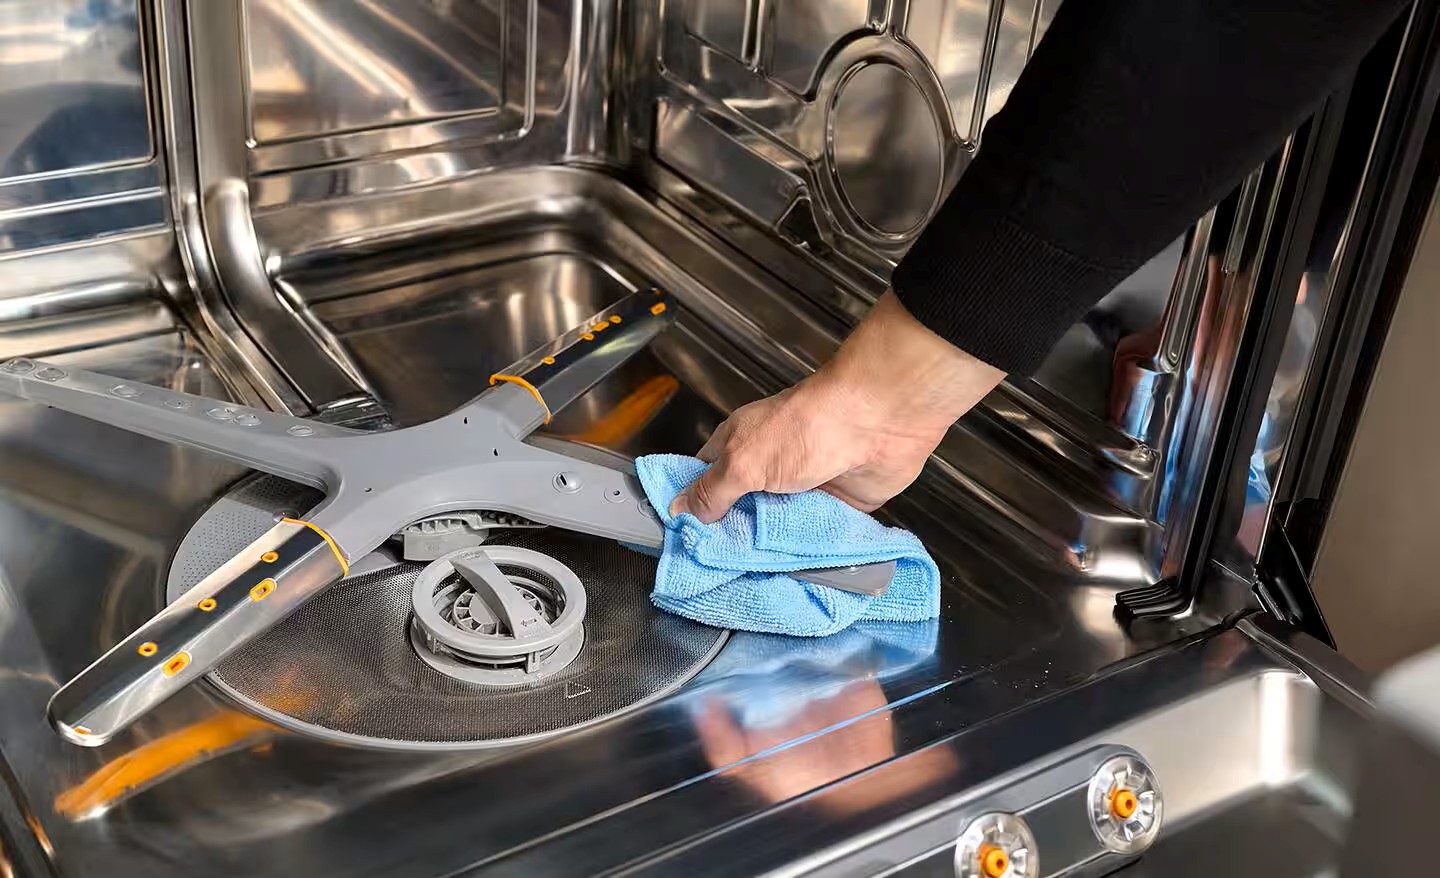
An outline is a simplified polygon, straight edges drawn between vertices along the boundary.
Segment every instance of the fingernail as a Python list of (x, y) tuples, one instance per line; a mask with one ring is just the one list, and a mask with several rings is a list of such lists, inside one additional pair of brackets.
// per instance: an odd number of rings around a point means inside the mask
[(687, 492), (682, 492), (676, 496), (669, 508), (669, 514), (673, 517), (689, 511), (688, 506)]

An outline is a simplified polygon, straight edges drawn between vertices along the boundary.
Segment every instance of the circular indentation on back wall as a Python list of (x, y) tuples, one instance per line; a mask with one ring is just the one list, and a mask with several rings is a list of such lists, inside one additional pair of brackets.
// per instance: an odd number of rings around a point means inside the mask
[(884, 236), (905, 236), (918, 230), (930, 216), (941, 196), (944, 178), (944, 147), (942, 129), (922, 89), (909, 74), (894, 64), (877, 62), (853, 67), (839, 83), (827, 117), (826, 158), (841, 195), (857, 221)]

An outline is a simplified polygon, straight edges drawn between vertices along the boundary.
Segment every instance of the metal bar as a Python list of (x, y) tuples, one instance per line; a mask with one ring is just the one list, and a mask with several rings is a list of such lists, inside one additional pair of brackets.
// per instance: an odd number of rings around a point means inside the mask
[(641, 350), (673, 321), (676, 310), (667, 302), (664, 291), (652, 289), (632, 294), (549, 344), (533, 352), (491, 378), (491, 383), (508, 382), (520, 384), (535, 393), (547, 410), (547, 417), (577, 399)]
[(0, 363), (0, 392), (41, 403), (162, 441), (193, 447), (238, 463), (323, 489), (334, 480), (334, 470), (318, 443), (306, 443), (306, 439), (336, 439), (362, 433), (187, 393), (124, 381), (92, 372), (64, 368), (23, 358)]
[(112, 738), (114, 734), (216, 666), (224, 657), (279, 622), (321, 590), (344, 576), (347, 566), (327, 536), (305, 523), (286, 519), (122, 641), (54, 694), (47, 709), (49, 721), (64, 739), (85, 746), (100, 746)]

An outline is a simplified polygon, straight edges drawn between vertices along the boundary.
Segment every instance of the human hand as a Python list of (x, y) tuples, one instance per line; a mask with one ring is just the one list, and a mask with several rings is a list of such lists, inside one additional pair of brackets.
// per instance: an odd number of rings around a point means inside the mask
[(946, 342), (912, 317), (891, 293), (886, 293), (828, 363), (792, 389), (737, 409), (715, 432), (698, 455), (713, 466), (673, 501), (671, 513), (689, 512), (706, 524), (719, 520), (742, 495), (756, 490), (790, 494), (819, 487), (864, 512), (874, 510), (913, 482), (951, 424), (980, 400), (1003, 379), (1005, 374)]

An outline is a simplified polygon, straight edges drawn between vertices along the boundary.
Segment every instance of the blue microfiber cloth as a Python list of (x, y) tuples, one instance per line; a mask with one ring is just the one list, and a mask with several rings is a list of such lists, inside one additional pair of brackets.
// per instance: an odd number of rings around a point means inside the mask
[[(722, 520), (707, 526), (688, 513), (672, 517), (668, 510), (674, 498), (708, 468), (696, 458), (676, 455), (651, 455), (636, 459), (637, 475), (667, 530), (651, 600), (662, 609), (714, 626), (758, 632), (823, 637), (840, 631), (860, 620), (909, 622), (933, 619), (939, 615), (939, 570), (918, 539), (908, 531), (887, 527), (821, 490), (787, 495), (758, 492), (744, 496)], [(804, 582), (784, 574), (788, 571), (865, 564), (891, 560), (898, 562), (895, 576), (884, 596), (873, 597)]]

